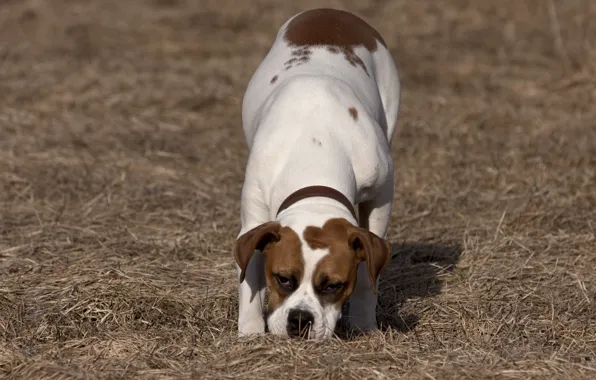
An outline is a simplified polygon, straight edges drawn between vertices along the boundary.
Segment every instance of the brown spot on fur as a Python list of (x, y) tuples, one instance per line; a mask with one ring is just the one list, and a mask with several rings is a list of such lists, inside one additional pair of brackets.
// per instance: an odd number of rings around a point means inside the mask
[(360, 66), (368, 75), (368, 71), (364, 63), (354, 52), (354, 47), (362, 46), (371, 52), (376, 51), (378, 42), (386, 46), (382, 37), (373, 27), (357, 16), (349, 12), (333, 9), (324, 8), (306, 11), (298, 15), (288, 24), (284, 37), (289, 44), (295, 46), (327, 46), (328, 51), (334, 54), (341, 52), (349, 63), (354, 66)]
[(293, 50), (291, 54), (294, 56), (302, 57), (305, 56), (309, 56), (313, 53), (312, 52), (308, 47), (301, 47), (303, 48)]
[(356, 108), (354, 107), (350, 107), (348, 110), (353, 119), (356, 121), (358, 117), (358, 112)]
[(376, 30), (363, 20), (354, 14), (344, 11), (325, 8), (305, 11), (294, 18), (288, 25), (285, 35), (285, 39), (292, 44), (296, 46), (335, 46), (341, 49), (356, 46), (363, 46), (373, 53), (377, 49), (377, 41), (386, 47), (386, 45), (382, 37)]
[(272, 77), (270, 83), (273, 84), (277, 81), (278, 77), (277, 75), (276, 75)]
[(302, 48), (296, 49), (291, 51), (292, 58), (288, 59), (285, 63), (285, 70), (289, 70), (294, 64), (298, 66), (308, 62), (310, 60), (312, 52), (307, 46)]
[(269, 292), (269, 300), (267, 308), (267, 313), (271, 313), (280, 306), (291, 293), (280, 285), (274, 276), (274, 274), (282, 275), (289, 278), (293, 277), (297, 284), (301, 282), (304, 272), (304, 264), (302, 256), (301, 242), (298, 235), (290, 227), (281, 227), (278, 233), (279, 237), (278, 241), (268, 245), (263, 251), (265, 258), (265, 273), (266, 281)]

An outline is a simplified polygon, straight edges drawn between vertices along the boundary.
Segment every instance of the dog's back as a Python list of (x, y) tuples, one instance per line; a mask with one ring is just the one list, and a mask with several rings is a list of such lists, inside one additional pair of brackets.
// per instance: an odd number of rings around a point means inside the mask
[[(376, 121), (389, 143), (394, 133), (399, 105), (400, 88), (398, 74), (392, 57), (379, 33), (364, 21), (351, 13), (330, 9), (315, 9), (300, 13), (289, 19), (280, 29), (271, 49), (249, 82), (243, 101), (243, 122), (245, 137), (250, 149), (260, 124), (260, 115), (264, 113), (263, 108), (283, 91), (297, 86), (287, 86), (288, 83), (304, 80), (305, 83), (320, 83), (316, 78), (327, 79), (328, 85), (345, 83), (352, 91), (345, 96), (355, 96), (353, 103), (358, 103), (358, 109), (351, 104), (345, 104), (346, 111), (356, 118), (364, 112)], [(309, 106), (305, 103), (317, 101), (317, 89), (312, 87), (312, 97), (307, 84), (301, 92), (292, 94), (296, 107)]]

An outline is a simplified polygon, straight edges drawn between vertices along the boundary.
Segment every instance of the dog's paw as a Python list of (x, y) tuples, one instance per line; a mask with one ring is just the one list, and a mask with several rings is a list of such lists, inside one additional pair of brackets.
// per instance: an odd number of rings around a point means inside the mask
[(363, 333), (377, 331), (378, 327), (376, 319), (376, 315), (372, 314), (373, 315), (359, 315), (349, 316), (346, 318), (347, 322), (347, 325), (350, 330), (357, 331)]
[(239, 338), (265, 334), (265, 324), (263, 320), (244, 321), (238, 323), (238, 336)]

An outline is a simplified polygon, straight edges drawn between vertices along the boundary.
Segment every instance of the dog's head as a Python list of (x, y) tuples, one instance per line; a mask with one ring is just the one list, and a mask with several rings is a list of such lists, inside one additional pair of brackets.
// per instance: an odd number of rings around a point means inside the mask
[(345, 219), (337, 218), (326, 221), (321, 227), (297, 225), (282, 226), (279, 222), (268, 222), (252, 229), (238, 238), (234, 252), (236, 260), (241, 270), (240, 282), (244, 281), (244, 272), (254, 251), (259, 250), (263, 252), (265, 259), (264, 271), (269, 292), (269, 301), (266, 314), (269, 331), (275, 335), (298, 336), (320, 340), (329, 338), (333, 333), (337, 322), (341, 316), (341, 307), (351, 295), (355, 285), (358, 265), (365, 261), (374, 292), (377, 278), (390, 259), (390, 248), (388, 242), (365, 229), (354, 226)]

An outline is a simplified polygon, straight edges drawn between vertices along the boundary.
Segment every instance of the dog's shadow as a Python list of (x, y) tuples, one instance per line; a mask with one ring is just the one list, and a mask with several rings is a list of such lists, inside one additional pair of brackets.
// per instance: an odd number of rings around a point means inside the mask
[[(434, 296), (440, 293), (442, 289), (441, 277), (453, 271), (459, 261), (462, 250), (460, 244), (442, 243), (405, 242), (392, 245), (392, 257), (391, 262), (380, 278), (377, 311), (377, 319), (379, 327), (382, 331), (393, 329), (403, 332), (408, 332), (415, 328), (420, 318), (419, 314), (403, 308), (407, 301)], [(344, 319), (339, 325), (338, 335), (344, 338), (354, 337), (359, 335), (346, 330), (346, 323)], [(344, 312), (349, 312), (347, 304)]]

